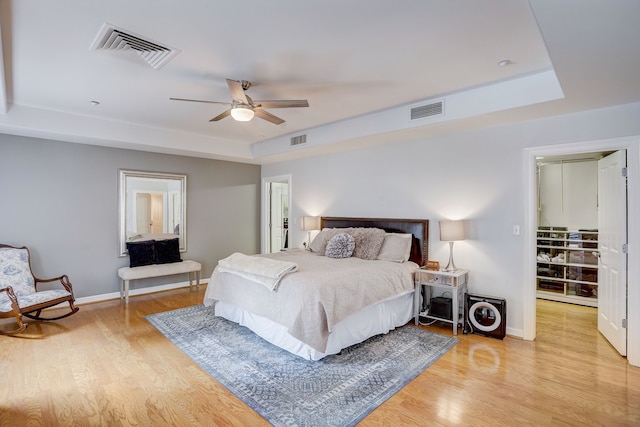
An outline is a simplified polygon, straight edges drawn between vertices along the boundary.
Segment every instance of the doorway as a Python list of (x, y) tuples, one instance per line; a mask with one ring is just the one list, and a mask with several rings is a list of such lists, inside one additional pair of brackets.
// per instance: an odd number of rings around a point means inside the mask
[(598, 185), (599, 161), (612, 152), (595, 152), (577, 155), (555, 156), (541, 156), (536, 159), (537, 187), (537, 217), (536, 244), (537, 252), (536, 291), (538, 299), (542, 299), (588, 306), (598, 307), (598, 228), (599, 224)]
[(538, 226), (536, 232), (537, 257), (536, 290), (537, 298), (596, 307), (597, 329), (623, 357), (627, 355), (627, 342), (626, 329), (622, 326), (627, 318), (627, 303), (626, 256), (621, 249), (626, 242), (627, 210), (626, 182), (624, 177), (626, 168), (626, 151), (600, 152), (564, 156), (542, 157), (537, 158), (538, 190)]
[[(538, 208), (536, 171), (537, 157), (544, 156), (568, 156), (594, 152), (608, 151), (627, 150), (629, 164), (628, 187), (628, 204), (627, 211), (629, 218), (636, 218), (640, 212), (638, 186), (640, 181), (637, 174), (640, 137), (628, 137), (609, 140), (592, 141), (573, 144), (565, 144), (554, 146), (526, 148), (523, 156), (526, 187), (525, 192), (524, 262), (523, 313), (523, 338), (527, 340), (534, 340), (536, 336), (536, 274), (537, 270), (536, 255)], [(628, 361), (635, 366), (640, 365), (640, 337), (637, 333), (640, 328), (640, 313), (629, 311), (626, 321), (626, 331), (628, 338)], [(640, 299), (640, 290), (635, 284), (640, 274), (640, 270), (633, 262), (628, 264), (628, 277), (627, 300), (630, 308), (635, 307)], [(627, 239), (629, 246), (640, 241), (640, 231), (636, 221), (629, 221)]]
[(263, 178), (263, 183), (262, 202), (263, 206), (262, 213), (263, 236), (262, 243), (262, 253), (273, 253), (290, 248), (289, 223), (291, 199), (291, 179), (290, 175)]

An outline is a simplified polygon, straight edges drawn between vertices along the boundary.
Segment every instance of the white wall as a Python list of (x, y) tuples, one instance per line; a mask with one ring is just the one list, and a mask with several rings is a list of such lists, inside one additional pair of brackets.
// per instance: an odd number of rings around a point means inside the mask
[(560, 227), (566, 227), (570, 230), (589, 229), (598, 229), (598, 205), (597, 201), (598, 191), (598, 164), (596, 160), (587, 161), (546, 163), (539, 164), (539, 214), (538, 225)]
[[(446, 263), (448, 256), (448, 244), (439, 241), (438, 219), (468, 219), (471, 233), (468, 240), (454, 244), (456, 265), (470, 270), (470, 292), (507, 298), (507, 333), (521, 337), (523, 332), (524, 286), (534, 286), (523, 281), (525, 238), (512, 235), (512, 225), (524, 225), (525, 194), (527, 178), (523, 170), (524, 148), (594, 140), (640, 134), (640, 103), (589, 112), (435, 137), (427, 140), (416, 140), (365, 149), (265, 165), (262, 169), (262, 177), (292, 174), (291, 237), (293, 245), (301, 245), (307, 235), (299, 229), (299, 217), (305, 215), (430, 218), (430, 259)], [(531, 232), (525, 226), (523, 233)]]

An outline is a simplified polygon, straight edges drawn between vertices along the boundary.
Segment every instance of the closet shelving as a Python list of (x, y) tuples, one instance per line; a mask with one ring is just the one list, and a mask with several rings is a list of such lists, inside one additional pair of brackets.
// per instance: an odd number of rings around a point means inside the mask
[(597, 307), (598, 283), (598, 233), (594, 230), (585, 230), (571, 231), (564, 227), (539, 227), (537, 231), (537, 297), (541, 298), (589, 306)]

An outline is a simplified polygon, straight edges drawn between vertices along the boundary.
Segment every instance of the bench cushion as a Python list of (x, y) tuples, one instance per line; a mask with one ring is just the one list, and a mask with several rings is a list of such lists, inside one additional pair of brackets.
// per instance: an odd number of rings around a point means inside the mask
[(119, 277), (123, 280), (132, 280), (146, 278), (163, 276), (184, 273), (195, 272), (201, 270), (201, 264), (192, 260), (184, 260), (181, 262), (162, 264), (158, 264), (135, 267), (123, 267), (118, 270)]

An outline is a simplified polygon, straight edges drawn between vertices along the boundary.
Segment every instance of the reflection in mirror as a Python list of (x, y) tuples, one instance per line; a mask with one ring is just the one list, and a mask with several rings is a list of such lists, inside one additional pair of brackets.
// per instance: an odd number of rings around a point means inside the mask
[(186, 251), (186, 175), (165, 173), (128, 170), (120, 169), (119, 174), (119, 215), (120, 237), (120, 256), (127, 256), (126, 242), (153, 239), (179, 238), (180, 251)]

